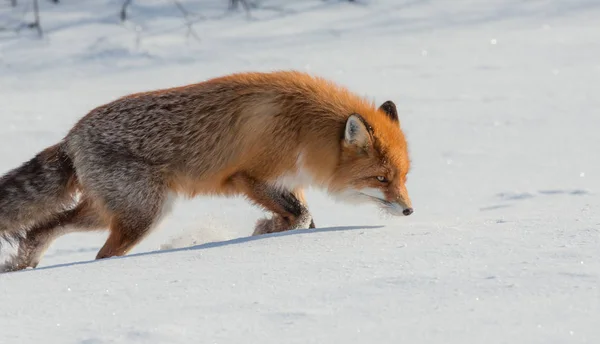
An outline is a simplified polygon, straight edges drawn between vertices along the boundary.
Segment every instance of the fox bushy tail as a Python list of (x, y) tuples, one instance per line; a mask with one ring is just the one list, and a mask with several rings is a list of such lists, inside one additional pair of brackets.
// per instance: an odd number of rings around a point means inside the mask
[(7, 240), (16, 239), (27, 233), (27, 228), (51, 218), (73, 203), (77, 184), (75, 172), (70, 158), (65, 152), (61, 143), (49, 147), (40, 152), (34, 157), (20, 166), (10, 171), (0, 178), (0, 237)]

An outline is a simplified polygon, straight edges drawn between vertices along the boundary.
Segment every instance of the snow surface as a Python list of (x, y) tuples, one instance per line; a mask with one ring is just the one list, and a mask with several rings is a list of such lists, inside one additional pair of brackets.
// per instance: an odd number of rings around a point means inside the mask
[[(297, 69), (328, 77), (380, 102), (391, 99), (398, 103), (402, 125), (409, 141), (413, 167), (407, 184), (416, 211), (411, 217), (384, 218), (375, 207), (339, 204), (315, 189), (306, 194), (318, 229), (249, 238), (255, 221), (264, 214), (240, 199), (202, 198), (178, 201), (171, 216), (129, 256), (100, 261), (93, 260), (107, 233), (74, 234), (63, 237), (50, 248), (37, 269), (0, 275), (0, 343), (482, 343), (600, 343), (600, 96), (600, 2), (596, 0), (365, 0), (354, 3), (330, 0), (266, 1), (248, 17), (241, 11), (227, 14), (225, 1), (181, 1), (192, 14), (194, 34), (190, 34), (173, 0), (134, 1), (129, 22), (118, 23), (119, 0), (62, 0), (60, 5), (40, 0), (45, 37), (39, 39), (33, 30), (0, 30), (0, 171), (4, 173), (60, 139), (75, 121), (92, 108), (129, 93), (196, 82), (235, 71)], [(28, 2), (21, 0), (17, 10), (0, 3), (0, 27), (16, 27)]]

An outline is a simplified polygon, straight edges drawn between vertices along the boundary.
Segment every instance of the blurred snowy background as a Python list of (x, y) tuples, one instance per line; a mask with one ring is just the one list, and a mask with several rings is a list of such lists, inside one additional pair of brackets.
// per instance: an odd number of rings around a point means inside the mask
[(600, 197), (600, 96), (600, 0), (271, 0), (256, 1), (197, 0), (58, 0), (0, 0), (0, 170), (2, 174), (63, 137), (76, 120), (95, 107), (128, 93), (187, 84), (238, 71), (296, 69), (328, 77), (379, 103), (392, 98), (398, 105), (402, 126), (408, 138), (413, 166), (407, 183), (416, 213), (407, 218), (383, 218), (374, 207), (338, 204), (317, 190), (309, 190), (308, 201), (319, 229), (248, 239), (261, 212), (240, 199), (182, 199), (162, 225), (129, 256), (98, 262), (92, 261), (107, 233), (69, 234), (50, 247), (38, 269), (0, 275), (0, 343), (331, 343), (338, 340), (347, 343), (596, 343), (600, 341)]

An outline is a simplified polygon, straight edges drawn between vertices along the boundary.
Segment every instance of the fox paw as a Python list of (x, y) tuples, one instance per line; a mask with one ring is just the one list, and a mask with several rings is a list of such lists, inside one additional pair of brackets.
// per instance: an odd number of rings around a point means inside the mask
[(300, 216), (294, 223), (290, 225), (284, 218), (278, 215), (275, 215), (271, 218), (264, 218), (257, 221), (253, 234), (253, 236), (265, 234), (281, 232), (289, 230), (300, 229), (315, 228), (315, 224), (313, 219), (311, 215), (307, 213)]
[(289, 229), (288, 223), (281, 217), (276, 215), (271, 218), (263, 218), (258, 220), (256, 224), (254, 229), (253, 236), (272, 233), (281, 232)]

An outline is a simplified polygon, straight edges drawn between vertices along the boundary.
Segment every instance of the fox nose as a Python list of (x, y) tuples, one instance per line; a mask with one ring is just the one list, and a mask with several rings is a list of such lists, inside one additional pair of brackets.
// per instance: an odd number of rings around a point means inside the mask
[(403, 212), (404, 215), (407, 216), (411, 215), (413, 212), (413, 208), (406, 208), (408, 209), (404, 209)]

